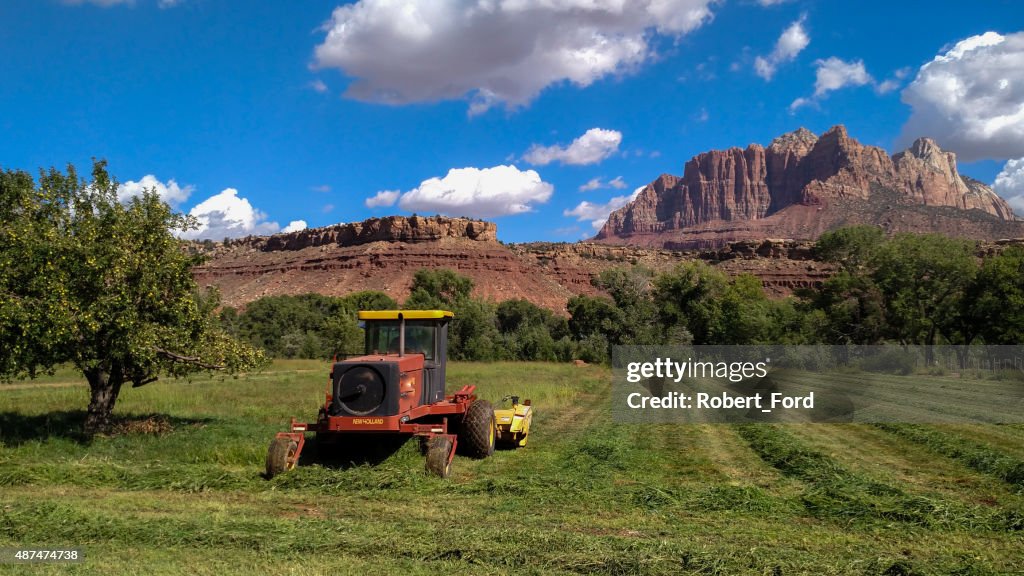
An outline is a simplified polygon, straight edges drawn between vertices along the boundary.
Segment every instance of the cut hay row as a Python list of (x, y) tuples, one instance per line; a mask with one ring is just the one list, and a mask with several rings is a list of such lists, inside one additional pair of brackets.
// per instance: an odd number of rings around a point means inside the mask
[(744, 425), (738, 427), (738, 432), (764, 460), (785, 474), (797, 478), (808, 486), (801, 499), (808, 512), (815, 516), (849, 522), (860, 522), (873, 520), (894, 521), (933, 528), (1005, 531), (1024, 529), (1024, 515), (1015, 510), (989, 510), (927, 495), (908, 494), (904, 490), (872, 479), (848, 469), (829, 456), (811, 449), (782, 427), (765, 425)]
[(970, 468), (997, 478), (1018, 488), (1024, 488), (1024, 460), (1006, 454), (957, 434), (948, 433), (929, 426), (902, 424), (876, 424), (877, 428), (909, 440), (943, 456), (954, 459)]

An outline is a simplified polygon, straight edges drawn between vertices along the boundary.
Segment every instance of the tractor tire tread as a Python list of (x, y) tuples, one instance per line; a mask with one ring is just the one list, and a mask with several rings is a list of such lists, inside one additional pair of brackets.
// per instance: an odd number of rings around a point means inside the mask
[(487, 400), (475, 400), (468, 408), (462, 421), (459, 431), (459, 446), (463, 446), (467, 455), (473, 458), (481, 459), (492, 455), (495, 449), (496, 433), (496, 426), (493, 407)]

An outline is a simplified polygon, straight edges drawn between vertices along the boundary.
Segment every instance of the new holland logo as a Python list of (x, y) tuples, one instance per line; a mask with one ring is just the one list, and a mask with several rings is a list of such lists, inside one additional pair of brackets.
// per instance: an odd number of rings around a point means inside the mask
[(383, 424), (385, 419), (381, 418), (354, 418), (352, 421), (353, 424), (358, 425), (368, 425)]

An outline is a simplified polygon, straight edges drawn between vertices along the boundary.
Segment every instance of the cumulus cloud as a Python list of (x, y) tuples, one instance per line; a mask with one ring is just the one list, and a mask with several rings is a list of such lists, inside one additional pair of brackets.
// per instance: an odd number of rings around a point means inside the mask
[(281, 232), (285, 233), (289, 233), (304, 230), (308, 227), (307, 222), (303, 220), (296, 220), (290, 222)]
[(603, 204), (594, 203), (586, 201), (580, 202), (575, 208), (564, 210), (562, 215), (574, 217), (579, 221), (590, 221), (591, 226), (596, 230), (601, 228), (606, 221), (610, 213), (626, 205), (635, 199), (637, 196), (645, 187), (638, 187), (632, 194), (628, 195), (613, 197), (607, 202)]
[(601, 177), (596, 177), (589, 180), (578, 188), (579, 191), (584, 192), (608, 188), (621, 189), (625, 188), (627, 185), (621, 176), (618, 176), (613, 179), (605, 183)]
[(1014, 211), (1019, 216), (1024, 216), (1024, 158), (1012, 159), (1007, 162), (1001, 172), (997, 176), (992, 188), (1010, 204)]
[(361, 0), (335, 9), (323, 28), (327, 37), (314, 50), (314, 66), (320, 68), (337, 68), (353, 80), (344, 94), (349, 98), (380, 103), (403, 104), (470, 97), (470, 114), (480, 113), (500, 103), (512, 108), (527, 104), (548, 86), (566, 81), (583, 88), (606, 76), (631, 72), (655, 56), (650, 44), (655, 35), (678, 37), (699, 27), (713, 18), (709, 7), (715, 0), (506, 0), (437, 0), (430, 2), (383, 0)]
[(1024, 38), (1024, 31), (1003, 36), (993, 31), (963, 39), (919, 68), (914, 80), (901, 92), (901, 100), (912, 107), (911, 116), (903, 128), (899, 143), (906, 144), (921, 136), (928, 136), (937, 140), (943, 148), (956, 152), (962, 159), (970, 161), (985, 158), (1007, 159), (1024, 156)]
[[(188, 239), (222, 239), (226, 237), (234, 238), (250, 235), (266, 235), (278, 232), (280, 227), (276, 222), (266, 221), (266, 215), (253, 207), (247, 199), (238, 196), (238, 191), (233, 188), (228, 188), (193, 207), (189, 213), (198, 220), (199, 228), (182, 233), (181, 237)], [(298, 223), (293, 221), (289, 226)]]
[(529, 212), (533, 210), (533, 205), (546, 202), (553, 194), (553, 186), (543, 181), (535, 170), (521, 171), (512, 165), (501, 165), (482, 169), (471, 167), (450, 170), (444, 178), (431, 178), (422, 182), (419, 186), (401, 195), (398, 206), (407, 211), (485, 218)]
[(581, 136), (573, 140), (569, 146), (563, 147), (558, 145), (544, 146), (535, 144), (524, 154), (523, 159), (530, 164), (543, 166), (556, 161), (569, 165), (588, 165), (598, 163), (612, 155), (617, 151), (622, 140), (621, 132), (599, 128), (591, 128)]
[(366, 199), (365, 204), (368, 208), (387, 207), (394, 205), (400, 195), (400, 191), (396, 190), (385, 190), (383, 191), (378, 191), (375, 196)]
[(174, 179), (170, 179), (166, 183), (159, 181), (153, 174), (147, 174), (137, 181), (129, 181), (119, 184), (117, 191), (118, 201), (125, 202), (136, 196), (141, 196), (144, 190), (151, 190), (156, 192), (165, 203), (176, 206), (186, 200), (194, 190), (193, 186), (180, 187)]
[(766, 81), (770, 81), (776, 72), (777, 67), (781, 64), (793, 61), (800, 52), (810, 44), (810, 38), (803, 26), (806, 16), (801, 16), (798, 20), (792, 23), (779, 37), (773, 50), (767, 57), (758, 56), (754, 63), (756, 73)]
[(861, 86), (875, 82), (873, 78), (867, 71), (862, 60), (848, 62), (836, 57), (831, 57), (827, 59), (815, 61), (816, 73), (815, 91), (811, 97), (804, 97), (798, 98), (791, 103), (790, 110), (794, 111), (802, 106), (815, 104), (830, 93), (843, 88)]

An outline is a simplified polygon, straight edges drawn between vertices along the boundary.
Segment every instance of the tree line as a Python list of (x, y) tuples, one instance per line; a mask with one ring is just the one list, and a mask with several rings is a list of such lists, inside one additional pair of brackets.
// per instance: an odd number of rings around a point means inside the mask
[[(493, 302), (472, 296), (473, 281), (448, 269), (420, 270), (414, 276), (410, 295), (400, 306), (407, 309), (447, 309), (454, 312), (449, 339), (449, 356), (456, 360), (518, 360), (607, 362), (613, 345), (732, 344), (1019, 344), (1024, 330), (1024, 249), (1013, 247), (979, 257), (976, 242), (933, 234), (898, 234), (888, 238), (879, 227), (856, 226), (825, 233), (816, 244), (817, 258), (834, 265), (836, 272), (819, 286), (799, 290), (785, 299), (768, 299), (758, 278), (749, 274), (731, 276), (701, 261), (687, 261), (662, 274), (639, 266), (604, 270), (592, 282), (608, 296), (575, 295), (567, 303), (568, 318), (521, 299)], [(220, 315), (227, 331), (277, 357), (322, 358), (361, 350), (361, 336), (355, 320), (356, 310), (396, 308), (400, 304), (381, 292), (361, 292), (340, 299), (316, 295), (267, 297), (251, 304), (242, 312), (227, 308)]]

